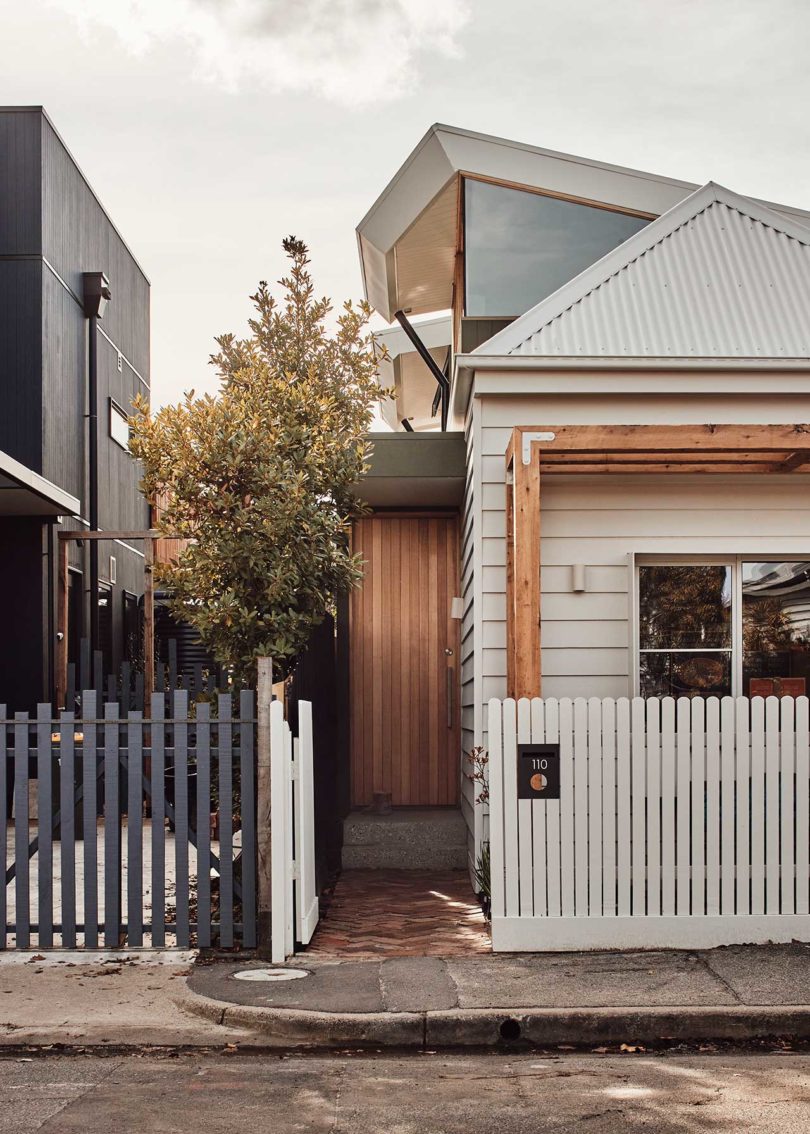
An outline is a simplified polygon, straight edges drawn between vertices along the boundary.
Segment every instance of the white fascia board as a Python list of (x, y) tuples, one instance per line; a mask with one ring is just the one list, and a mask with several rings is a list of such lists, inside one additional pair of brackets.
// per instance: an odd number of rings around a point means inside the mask
[(460, 172), (545, 190), (550, 193), (656, 215), (668, 209), (696, 189), (696, 184), (637, 170), (500, 138), (441, 125), (436, 127), (452, 166)]
[[(501, 396), (541, 393), (593, 394), (661, 392), (705, 393), (726, 390), (730, 393), (762, 393), (762, 380), (767, 375), (767, 392), (799, 394), (810, 393), (810, 358), (733, 358), (571, 357), (552, 357), (515, 355), (483, 356), (466, 354), (455, 356), (451, 392), (451, 402), (454, 415), (464, 416), (475, 384), (474, 393)], [(730, 378), (718, 377), (717, 384), (708, 392), (705, 386), (706, 371)], [(745, 383), (744, 375), (750, 375), (750, 382)], [(782, 382), (773, 377), (784, 375)]]
[(793, 395), (805, 397), (810, 395), (810, 362), (801, 372), (787, 370), (782, 373), (767, 373), (719, 371), (712, 373), (711, 389), (707, 391), (707, 374), (703, 370), (698, 373), (669, 371), (657, 373), (637, 371), (627, 373), (615, 372), (580, 373), (563, 371), (534, 374), (525, 372), (485, 373), (475, 376), (475, 396), (514, 397), (541, 395), (575, 395), (598, 396), (620, 394), (644, 395), (671, 394), (714, 395)]
[(779, 357), (771, 358), (711, 357), (690, 356), (686, 357), (575, 356), (571, 357), (557, 356), (502, 355), (483, 356), (465, 354), (456, 356), (456, 372), (480, 373), (486, 371), (551, 371), (555, 370), (580, 371), (605, 370), (692, 371), (696, 370), (725, 371), (738, 369), (742, 371), (759, 370), (765, 372), (810, 370), (810, 357), (789, 358)]
[[(810, 245), (810, 228), (796, 220), (714, 183), (709, 182), (608, 253), (477, 348), (470, 356), (478, 367), (480, 359), (493, 356), (505, 356), (518, 349), (525, 341), (624, 268), (647, 252), (715, 202), (722, 203), (800, 242)], [(530, 361), (538, 362), (541, 356), (532, 355)]]

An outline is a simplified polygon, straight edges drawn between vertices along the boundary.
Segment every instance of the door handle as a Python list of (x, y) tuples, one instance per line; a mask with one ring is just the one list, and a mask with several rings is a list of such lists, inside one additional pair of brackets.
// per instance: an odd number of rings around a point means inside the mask
[(453, 729), (454, 707), (454, 690), (455, 686), (454, 675), (455, 671), (453, 666), (446, 667), (446, 692), (447, 714), (447, 728)]

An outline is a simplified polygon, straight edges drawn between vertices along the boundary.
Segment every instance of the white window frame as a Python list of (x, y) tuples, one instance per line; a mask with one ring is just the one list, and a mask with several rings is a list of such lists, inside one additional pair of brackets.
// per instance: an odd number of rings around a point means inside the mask
[(640, 696), (640, 624), (639, 611), (640, 589), (640, 568), (650, 566), (725, 566), (731, 568), (731, 610), (732, 632), (731, 645), (732, 663), (731, 668), (732, 696), (743, 696), (742, 572), (742, 563), (747, 562), (765, 563), (770, 562), (788, 562), (807, 558), (807, 551), (798, 552), (727, 554), (723, 555), (679, 554), (668, 555), (632, 553), (631, 622), (633, 696)]
[[(109, 422), (108, 424), (109, 434), (114, 443), (128, 453), (130, 452), (129, 445), (130, 430), (128, 416), (123, 408), (111, 397), (109, 397)], [(127, 442), (125, 445), (120, 437), (115, 434), (114, 427), (114, 422), (121, 422), (125, 426), (127, 433)]]

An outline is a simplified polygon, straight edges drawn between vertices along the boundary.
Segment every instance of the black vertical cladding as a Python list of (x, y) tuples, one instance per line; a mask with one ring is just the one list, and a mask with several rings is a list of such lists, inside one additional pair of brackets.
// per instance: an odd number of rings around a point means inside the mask
[[(87, 517), (87, 323), (81, 302), (83, 272), (103, 271), (110, 280), (113, 297), (100, 324), (98, 340), (99, 527), (140, 531), (149, 526), (148, 508), (138, 489), (140, 474), (136, 462), (109, 436), (109, 398), (128, 411), (136, 394), (149, 395), (149, 282), (41, 108), (0, 108), (0, 449), (81, 500), (81, 518), (67, 518), (62, 526), (79, 527)], [(18, 602), (13, 612), (25, 634), (0, 636), (0, 698), (19, 708), (29, 708), (34, 681), (34, 702), (42, 695), (41, 674), (52, 680), (54, 634), (48, 630), (48, 613), (55, 601), (55, 533), (37, 519), (39, 550), (34, 556), (31, 532), (0, 516), (4, 550), (12, 538), (21, 538), (20, 549), (0, 575), (5, 606), (16, 587)], [(122, 590), (143, 593), (143, 548), (136, 540), (102, 544), (99, 549), (100, 579), (110, 583), (110, 556), (116, 559), (116, 578), (110, 608), (113, 657), (119, 660), (124, 643)], [(84, 571), (85, 610), (89, 605), (86, 543), (84, 549), (71, 548), (70, 565)], [(38, 600), (28, 578), (20, 579), (23, 557), (37, 581)], [(30, 618), (23, 617), (18, 603), (22, 594), (30, 605)], [(13, 696), (6, 696), (6, 674), (14, 669)]]
[(41, 646), (47, 632), (46, 608), (43, 602), (43, 530), (46, 526), (40, 518), (0, 516), (0, 627), (0, 701), (7, 704), (10, 710), (32, 712), (42, 695), (44, 653)]

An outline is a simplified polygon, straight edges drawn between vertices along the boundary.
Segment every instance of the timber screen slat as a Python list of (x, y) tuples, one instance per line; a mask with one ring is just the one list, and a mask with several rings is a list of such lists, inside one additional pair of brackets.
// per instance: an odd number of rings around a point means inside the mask
[(451, 618), (451, 601), (458, 589), (458, 524), (456, 516), (406, 516), (379, 514), (355, 522), (352, 546), (365, 562), (363, 583), (353, 592), (351, 607), (351, 657), (352, 805), (370, 805), (374, 792), (390, 792), (394, 806), (439, 806), (457, 804), (459, 755), (458, 626)]

